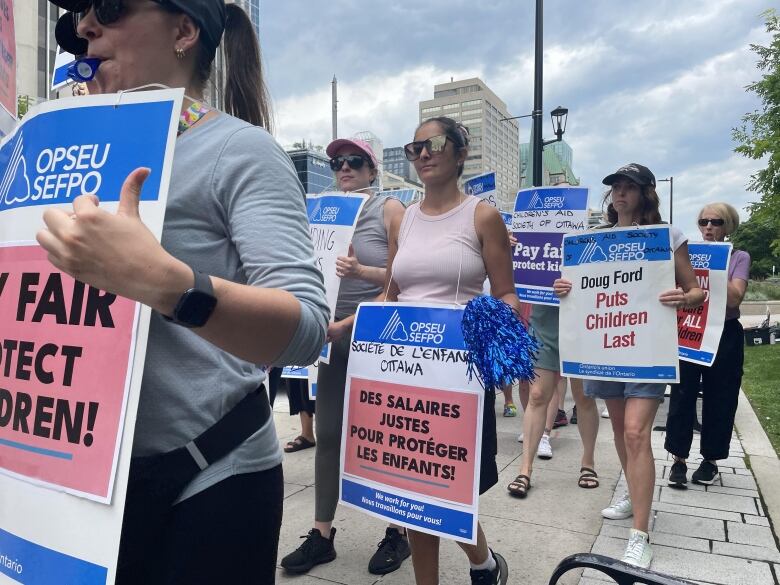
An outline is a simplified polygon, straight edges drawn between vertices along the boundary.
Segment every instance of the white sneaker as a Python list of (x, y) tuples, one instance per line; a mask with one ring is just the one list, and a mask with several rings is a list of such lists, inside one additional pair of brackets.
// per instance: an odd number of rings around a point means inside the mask
[(635, 529), (631, 529), (630, 536), (625, 552), (621, 560), (625, 563), (645, 569), (649, 568), (653, 555), (652, 549), (649, 543), (649, 537), (647, 533)]
[(537, 456), (541, 459), (547, 460), (552, 458), (553, 454), (548, 434), (543, 434), (538, 447)]
[(606, 508), (601, 511), (602, 516), (607, 519), (618, 520), (625, 519), (633, 516), (633, 506), (629, 494), (626, 493), (615, 503)]
[(601, 417), (607, 419), (611, 418), (610, 417), (609, 412), (607, 407), (605, 407), (601, 413)]
[(520, 443), (523, 443), (524, 439), (524, 433), (521, 433), (518, 437), (517, 441)]

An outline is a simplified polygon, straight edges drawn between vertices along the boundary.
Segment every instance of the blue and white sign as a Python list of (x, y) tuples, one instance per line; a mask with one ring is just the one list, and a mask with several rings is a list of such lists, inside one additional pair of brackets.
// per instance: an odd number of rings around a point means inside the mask
[(561, 273), (561, 247), (564, 234), (585, 230), (587, 226), (588, 189), (577, 187), (536, 187), (519, 191), (516, 198), (512, 224), (512, 230), (517, 242), (513, 249), (513, 269), (517, 294), (521, 301), (530, 303), (557, 306), (559, 302), (552, 289), (552, 284)]
[(75, 56), (69, 53), (65, 52), (58, 46), (52, 78), (52, 84), (51, 91), (57, 91), (73, 82), (68, 78), (68, 69), (76, 60)]
[[(67, 210), (77, 196), (92, 192), (101, 199), (101, 208), (115, 213), (122, 183), (130, 172), (143, 165), (153, 170), (143, 189), (139, 210), (143, 222), (157, 238), (161, 237), (183, 91), (179, 89), (71, 98), (50, 101), (31, 108), (17, 128), (0, 143), (0, 246), (35, 245), (35, 235), (43, 225), (42, 216), (48, 206), (64, 206)], [(111, 502), (102, 503), (54, 489), (46, 484), (15, 476), (4, 467), (0, 452), (0, 580), (35, 585), (57, 585), (63, 583), (114, 584), (122, 524), (134, 426), (120, 424), (116, 444), (116, 463)], [(128, 368), (128, 380), (120, 421), (135, 421), (144, 363), (151, 308), (139, 307), (136, 314), (130, 355), (124, 354)], [(30, 467), (40, 466), (39, 454), (30, 451)]]
[(559, 333), (561, 374), (579, 378), (632, 382), (657, 382), (670, 383), (678, 381), (677, 326), (675, 309), (661, 304), (658, 297), (661, 292), (675, 288), (674, 256), (668, 226), (644, 226), (593, 231), (564, 236), (562, 278), (572, 281), (572, 291), (560, 301), (560, 329)]
[(512, 232), (512, 224), (513, 214), (505, 212), (500, 212), (505, 225), (510, 233)]
[(496, 191), (496, 173), (493, 171), (470, 178), (464, 184), (464, 190), (467, 195), (472, 195), (480, 198), (484, 200), (494, 207), (498, 207)]
[(351, 344), (346, 387), (341, 454), (340, 500), (347, 505), (379, 518), (417, 530), (463, 542), (476, 543), (484, 391), (477, 377), (469, 381), (467, 373), (468, 352), (465, 347), (461, 328), (463, 308), (430, 304), (390, 303), (362, 303), (358, 309)]

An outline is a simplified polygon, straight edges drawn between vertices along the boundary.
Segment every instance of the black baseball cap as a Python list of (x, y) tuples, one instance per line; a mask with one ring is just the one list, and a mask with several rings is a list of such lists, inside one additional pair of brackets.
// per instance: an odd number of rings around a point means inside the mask
[(619, 177), (625, 177), (633, 181), (641, 186), (645, 186), (650, 185), (656, 187), (656, 180), (652, 172), (646, 167), (637, 163), (631, 163), (620, 168), (615, 172), (604, 178), (602, 182), (606, 185), (612, 185)]
[[(190, 16), (200, 27), (201, 39), (213, 59), (221, 40), (227, 19), (225, 0), (154, 0), (159, 3), (173, 7)], [(88, 42), (76, 34), (76, 27), (73, 13), (85, 11), (93, 4), (92, 0), (48, 0), (53, 4), (67, 11), (59, 20), (56, 26), (55, 33), (57, 43), (66, 51), (78, 56), (87, 53)], [(122, 0), (105, 0), (115, 2), (119, 4)]]

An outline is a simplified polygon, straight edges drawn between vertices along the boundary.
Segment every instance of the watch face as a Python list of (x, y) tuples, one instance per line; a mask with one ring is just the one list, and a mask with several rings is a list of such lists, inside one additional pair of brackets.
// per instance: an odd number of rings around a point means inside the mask
[(183, 325), (194, 328), (201, 327), (206, 324), (217, 303), (217, 298), (205, 292), (195, 289), (190, 289), (183, 296), (175, 310), (174, 317), (177, 322)]

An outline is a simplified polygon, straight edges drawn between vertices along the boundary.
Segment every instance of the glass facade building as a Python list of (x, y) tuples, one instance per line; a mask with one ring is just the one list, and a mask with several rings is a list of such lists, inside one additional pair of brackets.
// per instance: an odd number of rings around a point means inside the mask
[(327, 190), (335, 188), (334, 177), (329, 165), (329, 159), (322, 153), (306, 149), (295, 150), (287, 151), (292, 161), (299, 179), (303, 185), (304, 189), (307, 194), (317, 194)]
[(236, 4), (240, 5), (247, 13), (250, 17), (257, 36), (260, 40), (260, 0), (234, 0)]

